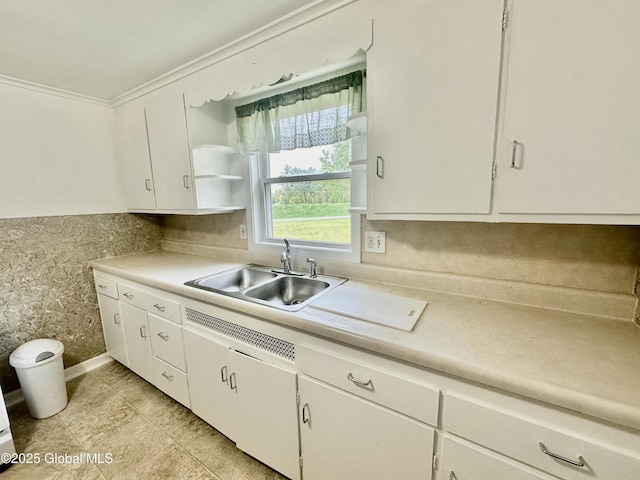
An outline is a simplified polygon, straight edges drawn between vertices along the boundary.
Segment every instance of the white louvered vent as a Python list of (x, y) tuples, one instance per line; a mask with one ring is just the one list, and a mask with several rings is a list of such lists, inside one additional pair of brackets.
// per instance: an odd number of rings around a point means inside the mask
[(186, 307), (186, 313), (187, 321), (206, 328), (244, 343), (268, 352), (293, 362), (295, 361), (295, 349), (294, 344), (226, 321)]

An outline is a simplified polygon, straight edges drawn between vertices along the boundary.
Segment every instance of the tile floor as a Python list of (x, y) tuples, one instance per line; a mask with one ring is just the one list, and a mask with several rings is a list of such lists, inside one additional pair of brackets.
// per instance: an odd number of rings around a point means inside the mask
[[(115, 361), (66, 383), (70, 402), (62, 412), (48, 419), (36, 420), (29, 416), (24, 403), (8, 410), (17, 452), (40, 454), (41, 464), (16, 464), (0, 474), (0, 480), (81, 479), (200, 479), (223, 480), (286, 480), (280, 475), (236, 448), (234, 443), (179, 404)], [(102, 455), (105, 460), (110, 453), (113, 462), (93, 463), (86, 461), (86, 453)], [(59, 462), (45, 463), (45, 454), (58, 454)], [(64, 454), (69, 458), (83, 459), (83, 463), (70, 463), (65, 460)]]

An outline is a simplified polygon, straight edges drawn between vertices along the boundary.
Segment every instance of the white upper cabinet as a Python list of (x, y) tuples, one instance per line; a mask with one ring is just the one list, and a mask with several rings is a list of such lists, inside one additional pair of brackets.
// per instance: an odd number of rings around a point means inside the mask
[[(506, 107), (497, 182), (496, 211), (503, 214), (520, 214), (504, 218), (525, 219), (532, 214), (551, 214), (568, 218), (572, 214), (636, 214), (640, 213), (640, 83), (640, 3), (634, 0), (605, 1), (601, 0), (515, 0), (510, 10), (507, 33), (510, 45), (506, 75)], [(615, 223), (616, 215), (610, 215), (603, 223)], [(584, 215), (572, 221), (595, 221)]]
[(374, 41), (367, 58), (369, 129), (369, 218), (385, 218), (383, 214), (399, 214), (389, 218), (411, 218), (410, 214), (486, 214), (490, 213), (493, 155), (501, 52), (503, 0), (445, 2), (432, 0), (413, 0), (404, 2), (402, 8), (390, 3), (387, 11), (374, 19)]
[(129, 108), (125, 106), (120, 109), (115, 116), (116, 128), (116, 152), (120, 165), (127, 206), (129, 210), (154, 210), (156, 206), (152, 171), (144, 109)]
[(193, 191), (193, 178), (191, 166), (183, 95), (174, 95), (165, 97), (146, 106), (145, 110), (148, 132), (149, 148), (152, 161), (156, 192), (156, 202), (158, 210), (189, 210), (195, 208), (195, 199)]

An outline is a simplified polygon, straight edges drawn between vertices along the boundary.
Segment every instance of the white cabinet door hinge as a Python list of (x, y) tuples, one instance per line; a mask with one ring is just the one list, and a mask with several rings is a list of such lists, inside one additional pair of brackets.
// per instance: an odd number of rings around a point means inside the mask
[(491, 177), (493, 181), (496, 177), (497, 171), (497, 163), (495, 159), (494, 159), (492, 163), (492, 170)]
[(299, 457), (299, 465), (301, 469), (303, 466), (303, 457), (301, 454)]
[(300, 404), (300, 394), (299, 390), (296, 394), (296, 402), (299, 407)]
[(433, 457), (432, 463), (432, 467), (434, 471), (438, 469), (438, 459), (437, 454), (434, 454)]
[(503, 9), (502, 22), (502, 29), (504, 32), (508, 28), (509, 18), (509, 13), (507, 9), (505, 9), (504, 11)]

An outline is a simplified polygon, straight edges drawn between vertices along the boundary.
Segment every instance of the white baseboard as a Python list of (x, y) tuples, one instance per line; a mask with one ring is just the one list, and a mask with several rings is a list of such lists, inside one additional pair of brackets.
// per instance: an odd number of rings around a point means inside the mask
[[(64, 372), (65, 376), (65, 381), (67, 382), (81, 375), (107, 364), (113, 361), (112, 357), (109, 356), (108, 353), (104, 353), (97, 356), (68, 368), (66, 368)], [(11, 407), (25, 400), (24, 397), (21, 389), (20, 389), (4, 394), (4, 400), (7, 407)]]

